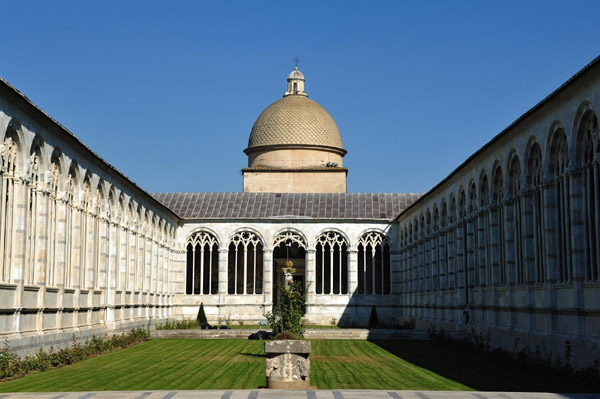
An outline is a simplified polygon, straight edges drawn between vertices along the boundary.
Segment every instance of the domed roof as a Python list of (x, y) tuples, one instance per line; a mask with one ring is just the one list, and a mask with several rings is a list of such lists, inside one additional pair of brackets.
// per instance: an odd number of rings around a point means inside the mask
[(287, 79), (300, 79), (304, 80), (305, 79), (303, 74), (302, 73), (298, 68), (299, 67), (295, 67), (290, 74), (289, 74)]
[(303, 95), (287, 95), (269, 106), (261, 113), (253, 126), (249, 140), (248, 149), (256, 147), (283, 145), (306, 145), (331, 147), (343, 150), (342, 140), (338, 127), (328, 112), (316, 102)]

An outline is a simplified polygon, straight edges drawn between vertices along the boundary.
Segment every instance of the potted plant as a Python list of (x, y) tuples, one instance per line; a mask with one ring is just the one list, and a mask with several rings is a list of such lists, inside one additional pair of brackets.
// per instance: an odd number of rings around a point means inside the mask
[(267, 388), (280, 389), (308, 389), (310, 385), (310, 362), (311, 342), (304, 340), (303, 306), (305, 302), (305, 296), (300, 282), (286, 281), (285, 285), (278, 285), (281, 293), (281, 299), (275, 307), (274, 311), (265, 315), (271, 326), (273, 340), (265, 342), (265, 352), (267, 356), (265, 373), (267, 381)]

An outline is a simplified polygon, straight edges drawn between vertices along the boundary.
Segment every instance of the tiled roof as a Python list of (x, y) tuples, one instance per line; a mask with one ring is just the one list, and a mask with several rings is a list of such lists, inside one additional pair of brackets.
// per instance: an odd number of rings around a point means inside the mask
[(390, 220), (396, 217), (422, 195), (420, 194), (384, 193), (157, 193), (152, 195), (183, 219), (250, 219), (291, 217), (317, 219), (382, 220)]
[(273, 103), (261, 113), (252, 128), (249, 140), (248, 148), (278, 145), (313, 145), (331, 147), (343, 150), (341, 135), (336, 124), (328, 112), (316, 102), (301, 95), (289, 95)]

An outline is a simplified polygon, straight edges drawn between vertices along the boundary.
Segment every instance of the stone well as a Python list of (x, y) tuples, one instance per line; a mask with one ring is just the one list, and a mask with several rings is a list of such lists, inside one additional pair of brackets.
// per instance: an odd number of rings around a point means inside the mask
[(311, 350), (311, 341), (288, 340), (265, 341), (265, 352), (267, 356), (265, 374), (266, 372), (267, 388), (276, 389), (308, 389), (310, 386), (310, 361), (309, 357)]

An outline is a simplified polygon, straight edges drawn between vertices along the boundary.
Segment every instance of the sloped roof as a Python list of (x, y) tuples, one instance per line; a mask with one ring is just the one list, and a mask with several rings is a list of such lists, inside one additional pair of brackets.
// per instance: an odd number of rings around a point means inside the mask
[(392, 220), (422, 195), (420, 194), (386, 193), (157, 193), (152, 195), (160, 202), (184, 219), (231, 219), (296, 218), (336, 220)]

